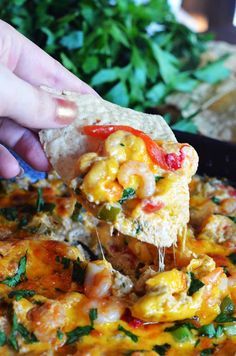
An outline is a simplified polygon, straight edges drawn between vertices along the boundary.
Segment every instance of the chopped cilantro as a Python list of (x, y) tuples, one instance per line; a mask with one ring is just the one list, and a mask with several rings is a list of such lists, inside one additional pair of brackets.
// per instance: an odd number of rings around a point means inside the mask
[(38, 188), (37, 190), (37, 194), (36, 211), (38, 212), (43, 211), (52, 213), (54, 209), (56, 206), (56, 204), (52, 203), (48, 203), (44, 201), (43, 195), (43, 191), (42, 188)]
[(234, 303), (233, 302), (229, 296), (226, 296), (222, 301), (220, 306), (221, 312), (231, 315), (234, 313), (235, 307)]
[(218, 323), (222, 323), (227, 322), (236, 321), (236, 319), (233, 315), (235, 307), (233, 302), (230, 298), (229, 296), (226, 296), (221, 303), (220, 307), (221, 311), (221, 313), (216, 317), (215, 321)]
[(0, 215), (4, 216), (8, 221), (15, 221), (17, 219), (18, 213), (18, 209), (15, 207), (9, 207), (5, 208), (0, 208)]
[(142, 225), (141, 227), (140, 223), (137, 222), (137, 223), (136, 227), (137, 225), (136, 230), (136, 234), (137, 234), (141, 233), (139, 232), (142, 231)]
[(27, 297), (31, 297), (35, 295), (36, 293), (35, 291), (31, 290), (14, 290), (16, 291), (11, 291), (8, 295), (9, 298), (13, 298), (15, 297), (17, 301), (18, 301), (23, 298)]
[(80, 326), (76, 328), (71, 331), (66, 333), (67, 339), (66, 344), (71, 344), (75, 342), (80, 338), (83, 336), (89, 335), (93, 328), (91, 325), (88, 325), (84, 326)]
[(27, 330), (23, 324), (19, 323), (18, 322), (17, 330), (19, 334), (23, 337), (26, 343), (33, 343), (38, 341), (35, 335)]
[(171, 348), (171, 345), (167, 343), (160, 345), (154, 345), (152, 349), (154, 351), (160, 355), (161, 356), (165, 356), (166, 352)]
[(123, 194), (121, 199), (119, 201), (120, 204), (122, 204), (126, 201), (130, 199), (133, 199), (134, 198), (136, 193), (134, 189), (132, 188), (127, 188), (123, 190)]
[(207, 348), (209, 349), (205, 349), (200, 352), (200, 356), (205, 356), (212, 355), (214, 351), (214, 348)]
[(81, 214), (83, 210), (82, 209), (82, 205), (80, 203), (76, 202), (73, 213), (71, 217), (72, 221), (77, 222), (82, 222), (82, 216)]
[(68, 269), (70, 266), (71, 260), (69, 258), (62, 256), (64, 257), (56, 256), (55, 260), (57, 261), (55, 262), (61, 263), (63, 265), (63, 269)]
[(200, 280), (195, 277), (194, 273), (190, 272), (188, 273), (191, 278), (191, 281), (190, 286), (188, 291), (188, 295), (191, 296), (201, 288), (204, 286), (204, 283), (200, 281)]
[(14, 287), (19, 284), (24, 277), (26, 277), (26, 269), (27, 257), (26, 255), (22, 257), (21, 258), (19, 262), (17, 272), (13, 276), (5, 278), (2, 282), (1, 280), (0, 283), (5, 284), (10, 287)]
[(225, 325), (223, 326), (223, 330), (226, 335), (229, 336), (236, 336), (236, 324), (234, 323), (235, 324)]
[(17, 328), (18, 324), (16, 315), (14, 313), (13, 315), (13, 322), (11, 331), (10, 335), (8, 339), (8, 344), (9, 342), (10, 346), (12, 346), (14, 350), (19, 351), (19, 347), (18, 342), (16, 337), (17, 335)]
[(236, 217), (234, 216), (228, 216), (229, 220), (230, 218), (235, 224), (236, 222)]
[(39, 188), (37, 188), (37, 195), (36, 210), (38, 212), (42, 211), (42, 209), (44, 205), (43, 192), (41, 187)]
[(36, 305), (39, 305), (40, 306), (44, 304), (44, 302), (39, 300), (33, 300), (32, 303)]
[(0, 330), (0, 347), (4, 346), (6, 344), (7, 338), (7, 337), (4, 331)]
[(97, 310), (96, 308), (92, 308), (91, 310), (90, 308), (89, 315), (89, 316), (92, 328), (94, 326), (94, 322), (97, 318), (98, 315)]
[(236, 321), (236, 318), (231, 315), (225, 314), (226, 313), (221, 313), (215, 318), (215, 322), (219, 323), (223, 323), (228, 322)]
[(73, 281), (78, 283), (79, 285), (83, 285), (85, 277), (85, 268), (82, 263), (78, 260), (76, 261), (74, 261), (73, 264), (72, 279)]
[(223, 270), (227, 277), (231, 276), (230, 275), (229, 271), (228, 270), (227, 266), (220, 266), (224, 269)]
[(236, 253), (231, 253), (231, 254), (227, 256), (230, 260), (232, 264), (236, 265)]
[(211, 338), (215, 337), (216, 333), (216, 330), (213, 323), (207, 325), (203, 325), (200, 329), (199, 327), (199, 335), (202, 336), (206, 336), (210, 338)]
[(220, 199), (214, 196), (211, 198), (211, 199), (213, 203), (217, 204), (218, 205), (219, 205), (221, 201), (220, 200)]
[(156, 183), (160, 181), (162, 179), (164, 179), (164, 177), (155, 175), (155, 181)]
[(124, 326), (119, 325), (118, 328), (118, 330), (122, 332), (127, 336), (134, 342), (136, 342), (134, 343), (138, 342), (138, 336), (134, 334), (128, 330), (123, 327)]
[(25, 216), (22, 216), (19, 222), (19, 226), (20, 228), (26, 226), (28, 224), (28, 220), (27, 216), (23, 215)]
[(56, 204), (52, 203), (51, 203), (47, 202), (49, 203), (44, 203), (44, 204), (42, 208), (43, 211), (52, 213), (56, 206)]
[(64, 334), (59, 328), (57, 331), (57, 337), (60, 341), (61, 339), (62, 341)]
[(221, 325), (218, 325), (216, 328), (216, 330), (215, 337), (218, 338), (222, 336), (223, 334), (223, 329)]
[(13, 323), (11, 333), (8, 339), (9, 344), (13, 347), (14, 350), (19, 351), (19, 347), (17, 339), (17, 334), (20, 334), (27, 344), (29, 343), (33, 343), (38, 341), (35, 335), (27, 330), (23, 324), (19, 323), (18, 323), (16, 314), (13, 314)]

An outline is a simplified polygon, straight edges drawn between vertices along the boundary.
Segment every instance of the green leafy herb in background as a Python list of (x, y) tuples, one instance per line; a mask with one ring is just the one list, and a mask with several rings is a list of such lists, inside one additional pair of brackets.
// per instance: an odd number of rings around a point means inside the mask
[(21, 257), (19, 261), (18, 268), (16, 272), (13, 276), (8, 277), (1, 281), (0, 282), (1, 283), (6, 285), (10, 287), (14, 287), (19, 284), (22, 280), (22, 279), (26, 278), (26, 269), (27, 259), (27, 255)]
[[(58, 1), (48, 0), (2, 0), (0, 4), (0, 17), (11, 24), (59, 61), (75, 74), (92, 86), (105, 98), (113, 102), (139, 110), (146, 111), (163, 103), (168, 95), (176, 91), (185, 92), (191, 92), (201, 81), (214, 84), (226, 78), (230, 73), (224, 66), (225, 57), (199, 68), (202, 53), (204, 52), (209, 35), (202, 35), (196, 34), (176, 21), (170, 10), (167, 0), (151, 0), (139, 5), (135, 4), (134, 0), (117, 0), (112, 2), (105, 0)], [(174, 122), (169, 118), (169, 124), (175, 124), (174, 128), (187, 131), (195, 132), (196, 128), (191, 118), (180, 118)], [(147, 30), (153, 22), (160, 25), (158, 31), (151, 33)]]

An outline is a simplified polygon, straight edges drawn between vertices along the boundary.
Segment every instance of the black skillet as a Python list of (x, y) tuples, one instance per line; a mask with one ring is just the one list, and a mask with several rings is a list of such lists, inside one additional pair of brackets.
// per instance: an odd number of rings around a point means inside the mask
[(185, 142), (191, 144), (195, 148), (198, 153), (199, 157), (199, 163), (198, 174), (221, 178), (227, 178), (231, 184), (236, 185), (236, 144), (224, 142), (206, 137), (201, 135), (193, 134), (174, 130), (174, 132), (178, 141), (183, 143)]

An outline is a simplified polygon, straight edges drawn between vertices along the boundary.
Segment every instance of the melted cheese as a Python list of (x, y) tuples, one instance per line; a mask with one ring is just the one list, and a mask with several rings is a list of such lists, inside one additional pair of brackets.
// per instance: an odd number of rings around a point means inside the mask
[[(143, 349), (147, 355), (156, 355), (155, 346), (168, 344), (167, 356), (195, 355), (206, 349), (215, 348), (215, 354), (223, 355), (235, 352), (235, 337), (224, 332), (219, 338), (211, 338), (200, 336), (198, 330), (191, 330), (191, 337), (182, 342), (178, 341), (172, 332), (164, 331), (179, 321), (191, 323), (198, 327), (212, 323), (219, 313), (222, 300), (228, 295), (236, 304), (236, 290), (235, 283), (236, 267), (228, 256), (235, 252), (235, 234), (229, 237), (228, 230), (221, 229), (221, 239), (217, 238), (216, 219), (232, 224), (235, 216), (234, 204), (236, 200), (236, 195), (234, 190), (218, 181), (205, 181), (197, 177), (191, 184), (191, 217), (193, 224), (180, 231), (177, 246), (164, 249), (158, 249), (152, 245), (112, 231), (112, 238), (110, 226), (97, 225), (86, 212), (81, 212), (82, 216), (78, 216), (73, 213), (75, 199), (57, 179), (42, 182), (44, 202), (56, 204), (53, 211), (36, 211), (37, 186), (25, 183), (21, 189), (18, 185), (1, 183), (0, 196), (0, 229), (2, 241), (0, 241), (0, 330), (10, 337), (13, 323), (13, 311), (18, 324), (23, 325), (12, 336), (17, 344), (21, 354), (39, 354), (120, 355), (131, 353), (138, 356)], [(94, 253), (103, 254), (100, 260), (89, 262), (84, 259), (84, 251), (63, 241), (68, 239), (72, 226), (82, 228), (89, 225), (90, 229), (84, 230), (84, 240), (94, 257)], [(194, 215), (194, 209), (210, 204), (216, 205), (217, 215), (199, 215), (197, 220)], [(205, 285), (189, 296), (191, 273)], [(14, 344), (8, 343), (0, 347), (1, 355), (13, 354)], [(54, 233), (39, 234), (38, 224), (43, 224), (52, 229)], [(92, 310), (98, 311), (92, 326), (89, 314)], [(223, 197), (217, 205), (212, 200), (213, 196)], [(19, 262), (26, 258), (25, 269)], [(72, 243), (78, 243), (76, 232)], [(23, 215), (29, 219), (22, 224)], [(99, 243), (95, 232), (99, 235)]]

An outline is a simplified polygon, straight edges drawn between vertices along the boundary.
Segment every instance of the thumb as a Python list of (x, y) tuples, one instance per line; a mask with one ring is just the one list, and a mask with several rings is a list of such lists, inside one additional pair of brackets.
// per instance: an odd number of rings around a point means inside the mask
[(4, 66), (0, 65), (0, 117), (9, 117), (20, 125), (25, 127), (38, 129), (63, 127), (71, 123), (75, 118), (77, 111), (77, 107), (75, 103), (67, 100), (54, 98), (53, 96), (44, 91), (29, 84), (18, 77)]

